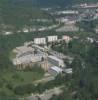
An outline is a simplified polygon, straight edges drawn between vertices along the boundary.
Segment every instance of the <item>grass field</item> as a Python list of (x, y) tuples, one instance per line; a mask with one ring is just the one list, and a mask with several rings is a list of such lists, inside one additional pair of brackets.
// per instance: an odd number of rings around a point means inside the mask
[(10, 72), (5, 73), (3, 77), (3, 80), (7, 81), (7, 83), (10, 83), (14, 85), (14, 86), (23, 84), (32, 83), (36, 80), (37, 80), (43, 77), (43, 74), (41, 73), (29, 71), (27, 72), (22, 71), (18, 71), (14, 73)]
[(13, 93), (12, 89), (9, 88), (9, 86), (14, 88), (15, 87), (21, 85), (27, 84), (31, 84), (36, 80), (41, 79), (44, 75), (45, 74), (41, 73), (34, 71), (36, 72), (30, 71), (26, 71), (28, 72), (22, 71), (18, 71), (14, 72), (4, 72), (4, 73), (1, 79), (0, 80), (0, 92), (6, 93), (8, 95), (14, 95), (14, 91)]

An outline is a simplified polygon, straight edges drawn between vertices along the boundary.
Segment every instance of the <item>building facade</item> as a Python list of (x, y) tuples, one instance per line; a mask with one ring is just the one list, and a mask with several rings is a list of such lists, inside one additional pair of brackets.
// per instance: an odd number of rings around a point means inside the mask
[(63, 60), (58, 58), (54, 56), (48, 56), (48, 61), (52, 64), (56, 66), (63, 67), (65, 67), (64, 61)]
[(48, 37), (48, 42), (54, 42), (58, 40), (58, 36), (48, 36), (47, 39)]
[(34, 43), (39, 45), (40, 44), (46, 44), (46, 38), (34, 38)]

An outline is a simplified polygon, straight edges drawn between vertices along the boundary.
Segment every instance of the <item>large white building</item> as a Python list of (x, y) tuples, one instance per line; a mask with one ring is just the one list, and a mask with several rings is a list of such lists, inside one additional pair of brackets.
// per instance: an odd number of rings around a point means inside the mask
[(28, 54), (33, 54), (34, 52), (34, 48), (26, 46), (19, 46), (21, 47), (16, 47), (13, 51), (16, 55), (16, 57), (20, 57)]
[(65, 67), (64, 61), (63, 60), (58, 58), (54, 56), (48, 56), (48, 61), (52, 64), (56, 66), (63, 67)]
[(43, 51), (42, 53), (39, 49), (39, 53), (38, 51), (37, 54), (34, 54), (34, 52), (35, 48), (24, 46), (19, 46), (21, 47), (16, 47), (13, 51), (16, 55), (16, 57), (12, 60), (14, 65), (20, 65), (24, 64), (22, 65), (31, 63), (35, 62), (33, 63), (41, 61), (43, 57), (44, 59), (46, 56), (46, 55)]
[(46, 55), (44, 54), (35, 54), (37, 55), (32, 54), (28, 54), (20, 57), (15, 57), (17, 58), (13, 59), (13, 63), (14, 65), (18, 65), (27, 64), (34, 63), (38, 62), (42, 60), (43, 57), (44, 59)]
[(46, 44), (46, 38), (34, 38), (34, 43), (37, 44)]
[(47, 39), (48, 37), (48, 42), (54, 42), (58, 40), (58, 36), (48, 36)]

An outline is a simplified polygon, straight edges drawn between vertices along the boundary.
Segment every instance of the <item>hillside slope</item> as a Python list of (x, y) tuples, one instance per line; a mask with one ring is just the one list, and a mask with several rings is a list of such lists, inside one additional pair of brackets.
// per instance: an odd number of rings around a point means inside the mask
[(85, 3), (85, 2), (88, 3), (94, 3), (98, 2), (98, 0), (37, 0), (38, 3), (42, 6), (65, 6), (74, 4)]
[(63, 6), (75, 4), (82, 3), (86, 3), (84, 2), (89, 3), (94, 3), (98, 2), (98, 0), (17, 0), (17, 4), (18, 2), (21, 3), (26, 2), (24, 3), (32, 2), (30, 3), (38, 7), (40, 6), (42, 7), (45, 6), (43, 7), (52, 6)]
[(7, 30), (5, 29), (10, 30), (10, 29), (15, 30), (20, 30), (25, 27), (33, 27), (31, 26), (36, 24), (34, 23), (33, 22), (33, 18), (34, 20), (37, 19), (49, 19), (47, 20), (51, 19), (52, 21), (52, 18), (47, 12), (43, 11), (38, 8), (34, 6), (33, 7), (31, 3), (30, 3), (31, 1), (29, 0), (28, 2), (26, 1), (19, 0), (21, 1), (20, 4), (17, 0), (17, 2), (13, 0), (14, 1), (10, 0), (1, 0), (0, 3), (0, 16), (1, 14), (0, 19), (0, 26), (1, 30), (0, 31), (3, 30)]
[(98, 0), (0, 0), (0, 5), (2, 5), (2, 3), (6, 3), (5, 2), (16, 5), (26, 5), (27, 6), (28, 5), (29, 6), (42, 7), (57, 6), (65, 6), (74, 4), (85, 3), (94, 3), (98, 2)]

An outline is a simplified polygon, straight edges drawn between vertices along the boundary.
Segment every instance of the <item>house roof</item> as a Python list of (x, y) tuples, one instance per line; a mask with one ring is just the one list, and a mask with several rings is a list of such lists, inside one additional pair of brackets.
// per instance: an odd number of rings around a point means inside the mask
[(34, 51), (35, 50), (31, 47), (23, 46), (19, 46), (21, 47), (16, 47), (17, 50), (21, 52), (25, 51), (24, 52), (30, 51)]
[(47, 56), (50, 58), (60, 62), (63, 62), (63, 60), (58, 58), (54, 56)]
[(62, 72), (63, 70), (60, 68), (56, 66), (54, 66), (50, 68), (58, 73)]

